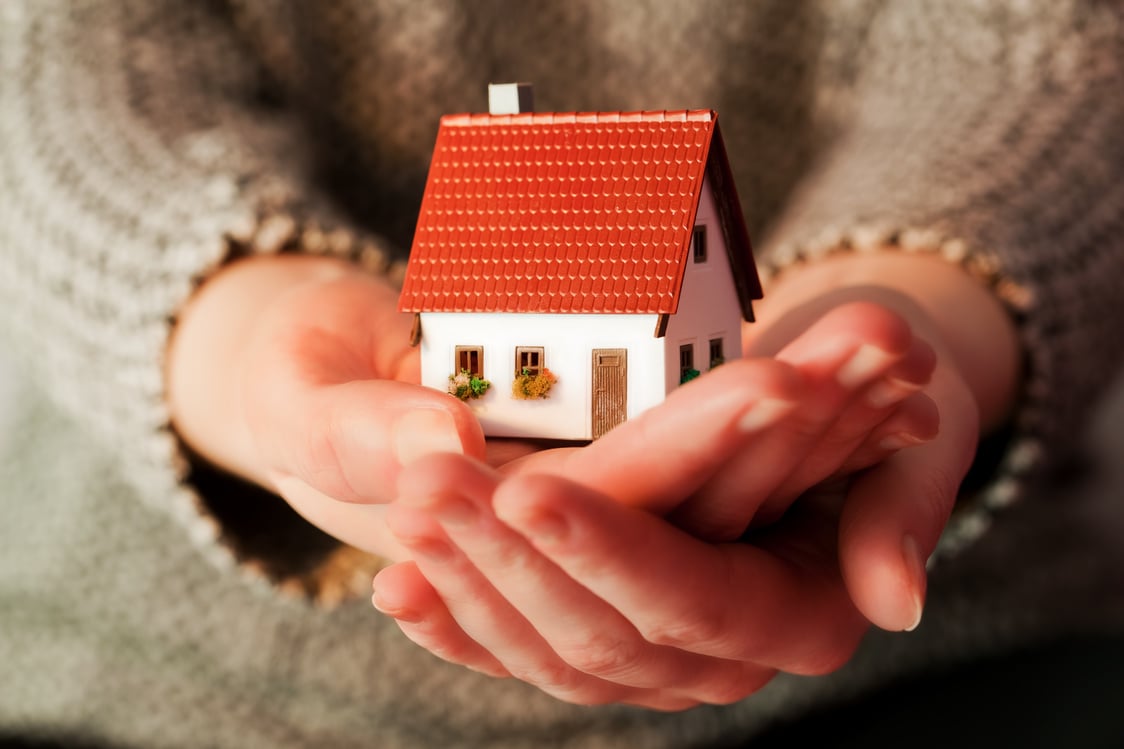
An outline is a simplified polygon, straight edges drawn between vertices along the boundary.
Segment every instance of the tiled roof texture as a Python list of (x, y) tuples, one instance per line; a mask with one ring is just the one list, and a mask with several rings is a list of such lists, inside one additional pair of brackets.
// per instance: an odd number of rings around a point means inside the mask
[(676, 310), (697, 204), (717, 117), (709, 110), (669, 112), (488, 115), (455, 115), (442, 118), (400, 302), (402, 311), (584, 313), (672, 313)]

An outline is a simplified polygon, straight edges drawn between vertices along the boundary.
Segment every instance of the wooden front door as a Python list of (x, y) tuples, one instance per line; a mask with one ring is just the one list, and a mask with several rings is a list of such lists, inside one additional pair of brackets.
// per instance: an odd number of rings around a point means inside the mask
[(596, 439), (603, 435), (626, 419), (627, 392), (627, 349), (594, 349), (592, 353), (592, 438)]

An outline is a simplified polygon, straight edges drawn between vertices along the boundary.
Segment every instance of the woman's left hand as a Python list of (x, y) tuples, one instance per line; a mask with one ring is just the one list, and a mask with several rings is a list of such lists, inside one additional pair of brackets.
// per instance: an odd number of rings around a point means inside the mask
[(492, 468), (462, 456), (435, 454), (407, 468), (400, 484), (400, 500), (389, 509), (389, 526), (415, 559), (384, 570), (375, 580), (374, 605), (397, 620), (408, 637), (442, 658), (492, 675), (517, 677), (563, 700), (584, 704), (620, 702), (667, 710), (739, 700), (759, 689), (779, 670), (808, 674), (830, 672), (850, 658), (868, 624), (851, 602), (836, 561), (834, 502), (809, 503), (756, 543), (710, 543), (693, 537), (657, 515), (631, 507), (563, 477), (539, 475), (502, 476)]

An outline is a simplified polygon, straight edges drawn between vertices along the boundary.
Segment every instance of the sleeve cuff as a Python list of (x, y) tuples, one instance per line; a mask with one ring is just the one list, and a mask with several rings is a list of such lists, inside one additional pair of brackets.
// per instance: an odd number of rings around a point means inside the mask
[[(166, 492), (153, 492), (189, 536), (194, 546), (218, 568), (238, 571), (251, 583), (324, 607), (369, 595), (371, 577), (386, 563), (382, 559), (340, 543), (302, 519), (280, 497), (212, 467), (192, 454), (175, 433), (163, 401), (161, 421), (153, 448), (161, 453), (153, 462), (154, 474), (161, 474), (160, 466), (171, 466), (175, 485)], [(385, 276), (393, 283), (400, 286), (406, 263), (395, 258), (374, 239), (347, 228), (326, 229), (316, 220), (303, 218), (293, 211), (266, 209), (257, 217), (224, 235), (225, 252), (194, 279), (193, 290), (228, 263), (244, 257), (280, 253), (316, 254), (348, 260), (371, 273)], [(163, 500), (164, 493), (172, 494), (170, 504)], [(174, 315), (168, 327), (169, 335), (175, 324)], [(154, 481), (167, 480), (158, 475), (149, 478)]]

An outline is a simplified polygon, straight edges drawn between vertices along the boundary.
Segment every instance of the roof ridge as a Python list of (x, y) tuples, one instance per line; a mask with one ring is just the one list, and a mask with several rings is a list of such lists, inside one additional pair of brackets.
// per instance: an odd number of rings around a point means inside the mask
[(717, 119), (717, 112), (709, 109), (698, 109), (694, 110), (656, 110), (634, 111), (580, 112), (539, 112), (498, 115), (483, 113), (468, 113), (444, 115), (439, 122), (443, 126), (527, 125), (540, 125), (582, 123), (594, 124), (634, 122), (709, 122)]

